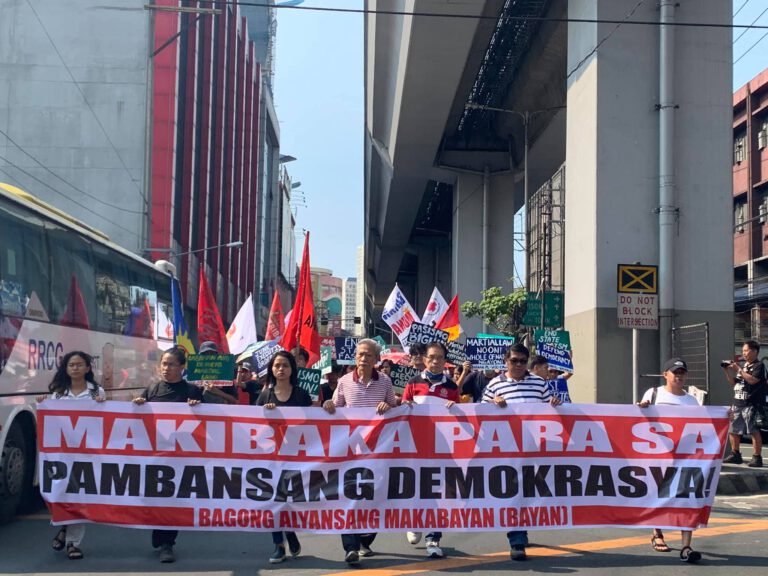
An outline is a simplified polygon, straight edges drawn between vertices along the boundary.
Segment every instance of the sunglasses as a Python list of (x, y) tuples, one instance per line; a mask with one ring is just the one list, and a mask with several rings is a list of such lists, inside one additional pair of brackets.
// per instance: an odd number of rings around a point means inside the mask
[(508, 360), (511, 364), (518, 365), (523, 365), (527, 364), (528, 359), (515, 358), (511, 358)]

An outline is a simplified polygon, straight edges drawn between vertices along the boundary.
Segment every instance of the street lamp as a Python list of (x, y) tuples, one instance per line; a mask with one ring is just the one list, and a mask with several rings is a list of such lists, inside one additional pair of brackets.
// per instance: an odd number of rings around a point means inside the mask
[(238, 240), (231, 242), (202, 248), (178, 253), (174, 252), (172, 248), (164, 247), (160, 248), (150, 247), (144, 249), (144, 253), (157, 252), (166, 252), (173, 256), (179, 257), (194, 253), (206, 251), (219, 248), (229, 248), (238, 249), (243, 246), (243, 242)]

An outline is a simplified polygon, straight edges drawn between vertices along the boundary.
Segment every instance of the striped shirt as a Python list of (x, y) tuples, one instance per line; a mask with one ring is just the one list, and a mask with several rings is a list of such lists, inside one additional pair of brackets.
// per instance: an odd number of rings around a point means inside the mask
[(504, 373), (492, 380), (486, 387), (482, 398), (482, 402), (487, 403), (493, 402), (495, 397), (502, 397), (508, 403), (536, 403), (549, 402), (552, 396), (551, 390), (546, 381), (538, 376), (528, 373), (521, 380), (517, 380), (510, 378)]
[(385, 402), (392, 407), (396, 406), (396, 400), (391, 380), (386, 374), (373, 370), (371, 381), (364, 383), (359, 377), (356, 370), (341, 377), (338, 381), (337, 388), (333, 396), (333, 400), (336, 407), (376, 407), (381, 402)]

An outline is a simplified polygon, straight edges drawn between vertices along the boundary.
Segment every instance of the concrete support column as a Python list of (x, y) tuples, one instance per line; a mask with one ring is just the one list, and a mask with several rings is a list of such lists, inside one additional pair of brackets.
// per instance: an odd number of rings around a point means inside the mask
[[(566, 327), (571, 333), (576, 371), (571, 392), (576, 402), (631, 402), (631, 330), (617, 329), (616, 265), (626, 263), (658, 264), (659, 146), (659, 32), (658, 27), (575, 23), (569, 25), (566, 166)], [(678, 215), (674, 239), (674, 326), (710, 322), (712, 380), (709, 401), (715, 403), (727, 401), (728, 391), (721, 386), (717, 358), (732, 351), (733, 327), (730, 142), (731, 126), (731, 41), (728, 29), (681, 28), (676, 30), (675, 71), (675, 190), (673, 203)], [(635, 0), (570, 0), (567, 8), (570, 18), (620, 20), (637, 4)], [(681, 21), (728, 22), (731, 6), (717, 0), (682, 0), (677, 13)], [(660, 373), (657, 331), (641, 331), (639, 373)], [(633, 16), (639, 20), (658, 20), (657, 5), (646, 3)], [(641, 389), (660, 383), (657, 379), (640, 379)], [(592, 49), (611, 33), (610, 37), (594, 55)]]

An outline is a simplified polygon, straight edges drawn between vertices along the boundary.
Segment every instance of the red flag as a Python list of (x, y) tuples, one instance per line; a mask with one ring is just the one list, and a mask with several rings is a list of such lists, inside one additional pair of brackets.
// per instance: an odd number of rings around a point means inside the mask
[(197, 318), (198, 326), (198, 344), (208, 341), (216, 342), (220, 354), (229, 354), (229, 348), (225, 330), (218, 309), (215, 299), (203, 271), (203, 267), (201, 264), (199, 278), (199, 289)]
[(89, 329), (89, 319), (83, 296), (78, 284), (75, 274), (72, 274), (70, 287), (68, 293), (66, 307), (63, 315), (60, 320), (60, 324), (67, 326)]
[(455, 295), (443, 314), (435, 325), (435, 328), (445, 331), (449, 333), (448, 340), (454, 340), (458, 338), (462, 330), (460, 323), (459, 316), (458, 295)]
[(145, 298), (143, 307), (137, 316), (135, 320), (133, 335), (149, 338), (154, 338), (154, 330), (149, 302), (147, 298)]
[(265, 340), (273, 340), (283, 336), (285, 329), (285, 321), (279, 295), (277, 291), (275, 291), (269, 315), (269, 319), (267, 324)]
[(309, 245), (309, 232), (305, 237), (305, 241), (296, 299), (288, 325), (280, 343), (283, 348), (290, 351), (299, 345), (309, 352), (309, 360), (306, 366), (311, 366), (320, 359), (320, 339), (317, 331), (310, 272)]

